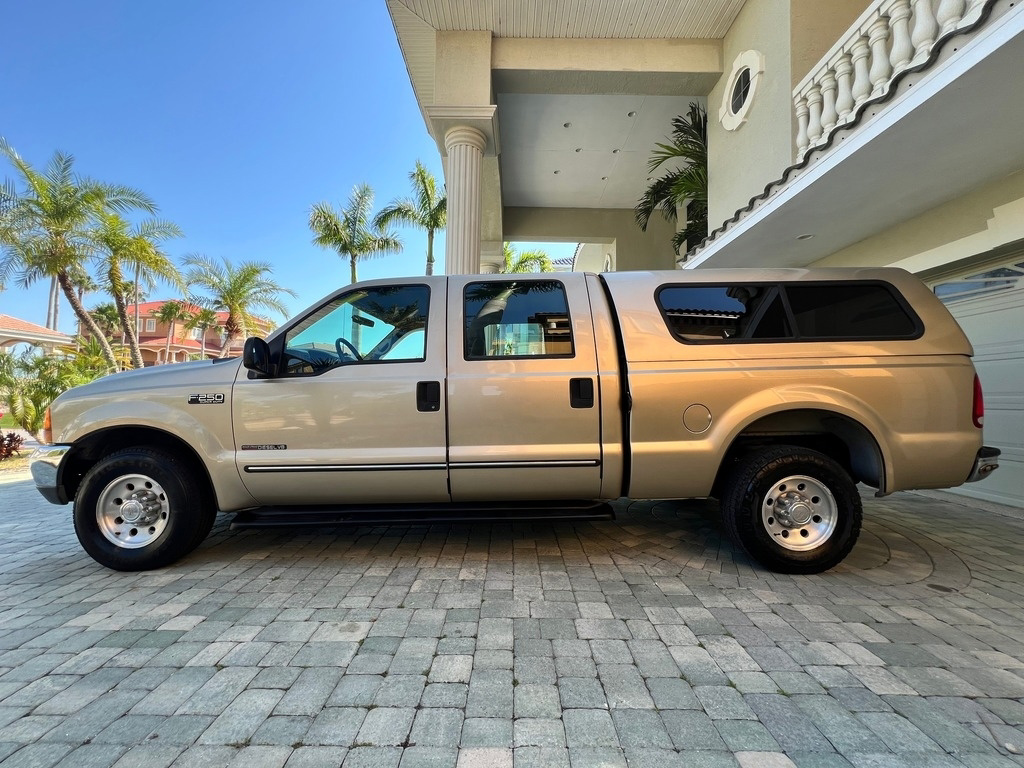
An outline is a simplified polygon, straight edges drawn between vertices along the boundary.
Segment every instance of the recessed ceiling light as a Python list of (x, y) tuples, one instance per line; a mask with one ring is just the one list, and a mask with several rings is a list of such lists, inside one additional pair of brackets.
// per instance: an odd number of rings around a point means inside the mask
[(552, 172), (556, 175), (560, 173), (560, 170), (555, 170)]
[(606, 176), (602, 176), (601, 179), (603, 181), (605, 181), (609, 178)]
[(618, 149), (613, 149), (612, 152), (613, 154), (617, 154), (621, 151)]
[(572, 126), (571, 122), (567, 122), (563, 123), (563, 128), (568, 128)]
[(651, 179), (654, 177), (647, 177), (646, 180), (647, 181), (649, 182), (653, 180)]
[(576, 148), (575, 151), (576, 153), (580, 153), (582, 152), (582, 148)]
[(629, 117), (635, 117), (637, 113), (635, 112), (637, 111), (631, 111), (627, 113), (628, 118)]
[(803, 241), (811, 239), (816, 235), (809, 233), (805, 233), (797, 236), (796, 240)]

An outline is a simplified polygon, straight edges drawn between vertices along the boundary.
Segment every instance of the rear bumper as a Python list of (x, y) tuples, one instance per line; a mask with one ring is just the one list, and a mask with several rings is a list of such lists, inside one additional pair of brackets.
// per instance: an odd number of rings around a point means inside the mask
[(983, 446), (978, 452), (973, 470), (968, 478), (966, 482), (975, 482), (985, 478), (998, 468), (999, 464), (998, 460), (1001, 453), (999, 449), (987, 446)]
[(61, 505), (69, 503), (59, 478), (61, 465), (71, 446), (44, 446), (35, 450), (30, 457), (30, 470), (37, 489), (46, 500), (52, 503)]

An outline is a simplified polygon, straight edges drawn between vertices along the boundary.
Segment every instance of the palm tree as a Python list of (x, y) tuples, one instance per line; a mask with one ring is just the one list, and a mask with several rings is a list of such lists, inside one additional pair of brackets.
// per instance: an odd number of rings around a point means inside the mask
[(519, 252), (508, 242), (503, 242), (503, 264), (500, 273), (520, 273), (543, 272), (554, 272), (554, 267), (548, 255), (543, 251), (538, 250)]
[(435, 232), (446, 228), (446, 214), (447, 200), (444, 194), (438, 195), (436, 178), (417, 160), (415, 168), (409, 175), (414, 197), (394, 200), (377, 214), (373, 223), (379, 229), (386, 229), (394, 222), (407, 224), (427, 232), (427, 247), (425, 275), (432, 275), (434, 267), (433, 244)]
[(103, 183), (73, 173), (74, 158), (67, 153), (55, 152), (45, 171), (41, 172), (21, 158), (16, 151), (0, 137), (0, 152), (14, 167), (24, 186), (24, 192), (17, 193), (12, 182), (4, 182), (5, 195), (13, 195), (14, 201), (2, 231), (6, 250), (0, 262), (0, 283), (15, 269), (20, 269), (19, 284), (26, 286), (43, 277), (55, 279), (81, 325), (97, 338), (110, 365), (115, 366), (115, 358), (109, 344), (79, 299), (75, 289), (74, 277), (82, 271), (95, 246), (90, 237), (89, 226), (98, 214), (105, 211), (123, 211), (138, 209), (153, 213), (156, 205), (140, 191), (130, 187)]
[(254, 309), (265, 308), (286, 316), (288, 311), (279, 297), (282, 293), (295, 297), (294, 292), (281, 286), (270, 278), (272, 270), (269, 264), (258, 262), (244, 262), (235, 267), (226, 258), (221, 265), (205, 256), (194, 254), (186, 257), (184, 264), (187, 268), (185, 279), (188, 286), (196, 286), (209, 293), (209, 297), (192, 299), (199, 305), (213, 310), (227, 312), (227, 318), (224, 324), (225, 337), (220, 356), (225, 358), (233, 340), (248, 335), (250, 329), (258, 327), (260, 321), (251, 313)]
[(111, 338), (120, 327), (120, 318), (115, 304), (111, 302), (107, 302), (96, 306), (89, 312), (104, 335)]
[(677, 254), (684, 243), (689, 250), (704, 240), (708, 234), (708, 171), (707, 118), (706, 109), (691, 101), (687, 115), (675, 117), (668, 143), (658, 143), (649, 160), (648, 169), (651, 174), (668, 161), (677, 161), (680, 165), (652, 182), (635, 208), (635, 219), (645, 232), (651, 216), (659, 207), (667, 220), (675, 224), (677, 220), (677, 209), (687, 204), (687, 223), (673, 238), (673, 246)]
[(371, 221), (371, 211), (373, 204), (373, 191), (369, 185), (362, 184), (355, 187), (345, 208), (336, 211), (326, 202), (317, 203), (311, 209), (309, 225), (315, 236), (312, 243), (321, 247), (333, 249), (343, 258), (349, 258), (351, 273), (351, 282), (357, 282), (357, 263), (363, 259), (388, 253), (401, 253), (402, 244), (395, 234)]
[(149, 279), (160, 278), (179, 288), (184, 288), (184, 282), (180, 273), (160, 246), (161, 241), (182, 236), (181, 229), (171, 222), (152, 219), (147, 219), (135, 225), (131, 225), (116, 213), (102, 213), (93, 237), (98, 246), (107, 290), (113, 297), (121, 327), (129, 346), (132, 363), (137, 369), (144, 366), (138, 340), (137, 321), (128, 317), (126, 299), (134, 287), (125, 275), (125, 268), (131, 268), (138, 272), (144, 270)]
[(183, 326), (183, 330), (187, 331), (200, 328), (201, 336), (200, 340), (201, 346), (200, 359), (206, 359), (206, 338), (209, 330), (219, 327), (219, 318), (217, 314), (214, 310), (207, 308), (202, 308), (197, 312), (193, 313), (186, 321)]
[(190, 310), (183, 301), (175, 300), (163, 303), (153, 315), (158, 324), (168, 324), (168, 329), (165, 346), (165, 352), (164, 363), (170, 363), (170, 345), (173, 338), (177, 321), (186, 319), (190, 314)]

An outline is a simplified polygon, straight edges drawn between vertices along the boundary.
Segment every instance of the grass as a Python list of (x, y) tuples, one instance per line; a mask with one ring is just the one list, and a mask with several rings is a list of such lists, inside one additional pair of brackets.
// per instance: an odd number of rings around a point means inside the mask
[(27, 449), (19, 451), (13, 456), (7, 459), (0, 461), (0, 476), (8, 474), (24, 472), (28, 470), (29, 466), (29, 457), (32, 451)]
[(10, 413), (5, 413), (0, 419), (0, 430), (4, 430), (17, 428), (18, 426)]

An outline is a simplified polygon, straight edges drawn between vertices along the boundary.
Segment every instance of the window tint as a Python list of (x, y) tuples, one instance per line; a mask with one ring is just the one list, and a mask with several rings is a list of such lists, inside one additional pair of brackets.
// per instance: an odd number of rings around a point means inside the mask
[(917, 324), (896, 299), (891, 290), (880, 284), (867, 284), (843, 284), (811, 285), (792, 284), (785, 287), (799, 336), (808, 339), (896, 339), (916, 336)]
[(745, 285), (737, 286), (695, 286), (668, 286), (659, 292), (657, 300), (672, 333), (678, 338), (689, 341), (706, 341), (751, 338), (764, 339), (787, 338), (792, 336), (785, 310), (778, 288), (774, 286)]
[(464, 355), (466, 360), (485, 359), (500, 357), (558, 357), (573, 356), (573, 347), (567, 302), (563, 285), (557, 281), (508, 281), (472, 283), (466, 286), (464, 297), (465, 319)]
[(724, 286), (705, 285), (667, 286), (659, 291), (656, 298), (669, 329), (676, 338), (685, 342), (834, 340), (851, 339), (903, 339), (916, 337), (920, 331), (919, 321), (897, 296), (894, 289), (882, 283), (824, 282), (802, 282), (776, 285), (747, 284)]
[(352, 291), (335, 298), (293, 326), (286, 334), (284, 355), (286, 372), (293, 374), (315, 374), (340, 365), (424, 360), (426, 340), (425, 328), (429, 303), (429, 288), (424, 285), (401, 285), (397, 286), (380, 286)]

